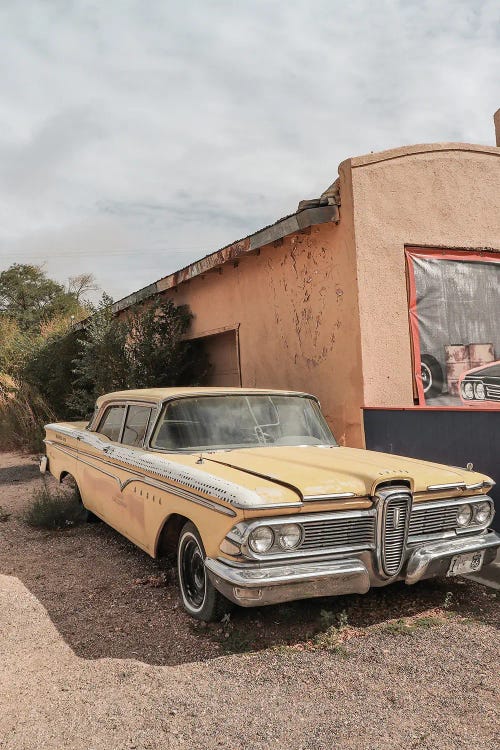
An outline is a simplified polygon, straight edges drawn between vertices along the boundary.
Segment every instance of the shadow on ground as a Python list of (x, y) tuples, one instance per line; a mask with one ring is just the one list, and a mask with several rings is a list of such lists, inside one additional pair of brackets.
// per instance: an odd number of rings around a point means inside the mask
[(198, 623), (186, 615), (180, 606), (174, 572), (166, 569), (104, 524), (90, 524), (57, 532), (44, 532), (28, 528), (18, 518), (31, 493), (40, 483), (38, 468), (32, 459), (8, 454), (8, 459), (0, 454), (0, 463), (11, 462), (0, 467), (0, 505), (13, 514), (8, 521), (0, 524), (0, 572), (20, 579), (42, 604), (66, 642), (78, 656), (88, 659), (108, 657), (134, 659), (157, 665), (169, 665), (210, 659), (224, 654), (284, 646), (298, 647), (317, 643), (321, 633), (338, 624), (347, 624), (354, 635), (363, 635), (368, 627), (386, 626), (389, 620), (411, 617), (424, 617), (431, 611), (439, 616), (459, 616), (498, 626), (498, 600), (494, 593), (475, 583), (461, 579), (426, 581), (411, 587), (399, 583), (361, 595), (302, 601), (271, 607), (235, 610), (227, 622), (208, 625)]

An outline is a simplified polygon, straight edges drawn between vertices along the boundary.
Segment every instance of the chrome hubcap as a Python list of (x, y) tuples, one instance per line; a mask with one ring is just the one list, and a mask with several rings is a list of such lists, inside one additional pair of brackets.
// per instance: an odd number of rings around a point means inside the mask
[(182, 585), (185, 596), (190, 605), (194, 608), (198, 608), (202, 606), (205, 594), (205, 568), (201, 550), (196, 540), (191, 537), (184, 542), (181, 558), (181, 569)]

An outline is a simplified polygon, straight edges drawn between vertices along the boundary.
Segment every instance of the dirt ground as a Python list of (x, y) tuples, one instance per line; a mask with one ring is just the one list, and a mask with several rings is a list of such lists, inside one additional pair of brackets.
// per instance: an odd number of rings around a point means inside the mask
[(401, 583), (360, 596), (307, 601), (267, 608), (236, 611), (227, 623), (204, 626), (193, 621), (180, 608), (174, 575), (100, 522), (53, 533), (31, 529), (19, 518), (34, 488), (42, 481), (34, 458), (0, 453), (0, 505), (6, 520), (0, 523), (0, 749), (5, 750), (64, 749), (105, 750), (173, 748), (263, 748), (373, 750), (404, 747), (408, 750), (492, 750), (500, 745), (498, 626), (500, 622), (498, 593), (463, 579), (426, 581), (412, 588)]

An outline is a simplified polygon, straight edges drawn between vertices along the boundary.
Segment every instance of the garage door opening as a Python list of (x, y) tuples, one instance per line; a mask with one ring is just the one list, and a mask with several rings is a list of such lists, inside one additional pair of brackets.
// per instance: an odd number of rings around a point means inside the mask
[(237, 387), (242, 385), (239, 358), (239, 336), (237, 327), (232, 329), (223, 331), (197, 338), (196, 341), (202, 343), (210, 364), (210, 368), (204, 383), (209, 386), (218, 386)]

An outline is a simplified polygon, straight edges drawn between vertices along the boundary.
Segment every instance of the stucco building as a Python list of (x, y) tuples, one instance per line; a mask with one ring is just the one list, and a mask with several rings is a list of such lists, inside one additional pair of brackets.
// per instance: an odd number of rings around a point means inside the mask
[(356, 447), (364, 444), (363, 407), (408, 408), (418, 403), (417, 372), (410, 329), (407, 254), (412, 248), (463, 251), (472, 255), (486, 251), (500, 254), (500, 110), (495, 116), (497, 146), (451, 143), (414, 145), (347, 159), (340, 164), (336, 181), (316, 200), (302, 201), (293, 214), (186, 267), (115, 303), (117, 313), (140, 300), (166, 294), (179, 304), (188, 304), (194, 316), (189, 337), (204, 339), (212, 364), (211, 384), (289, 388), (317, 393), (339, 442)]

